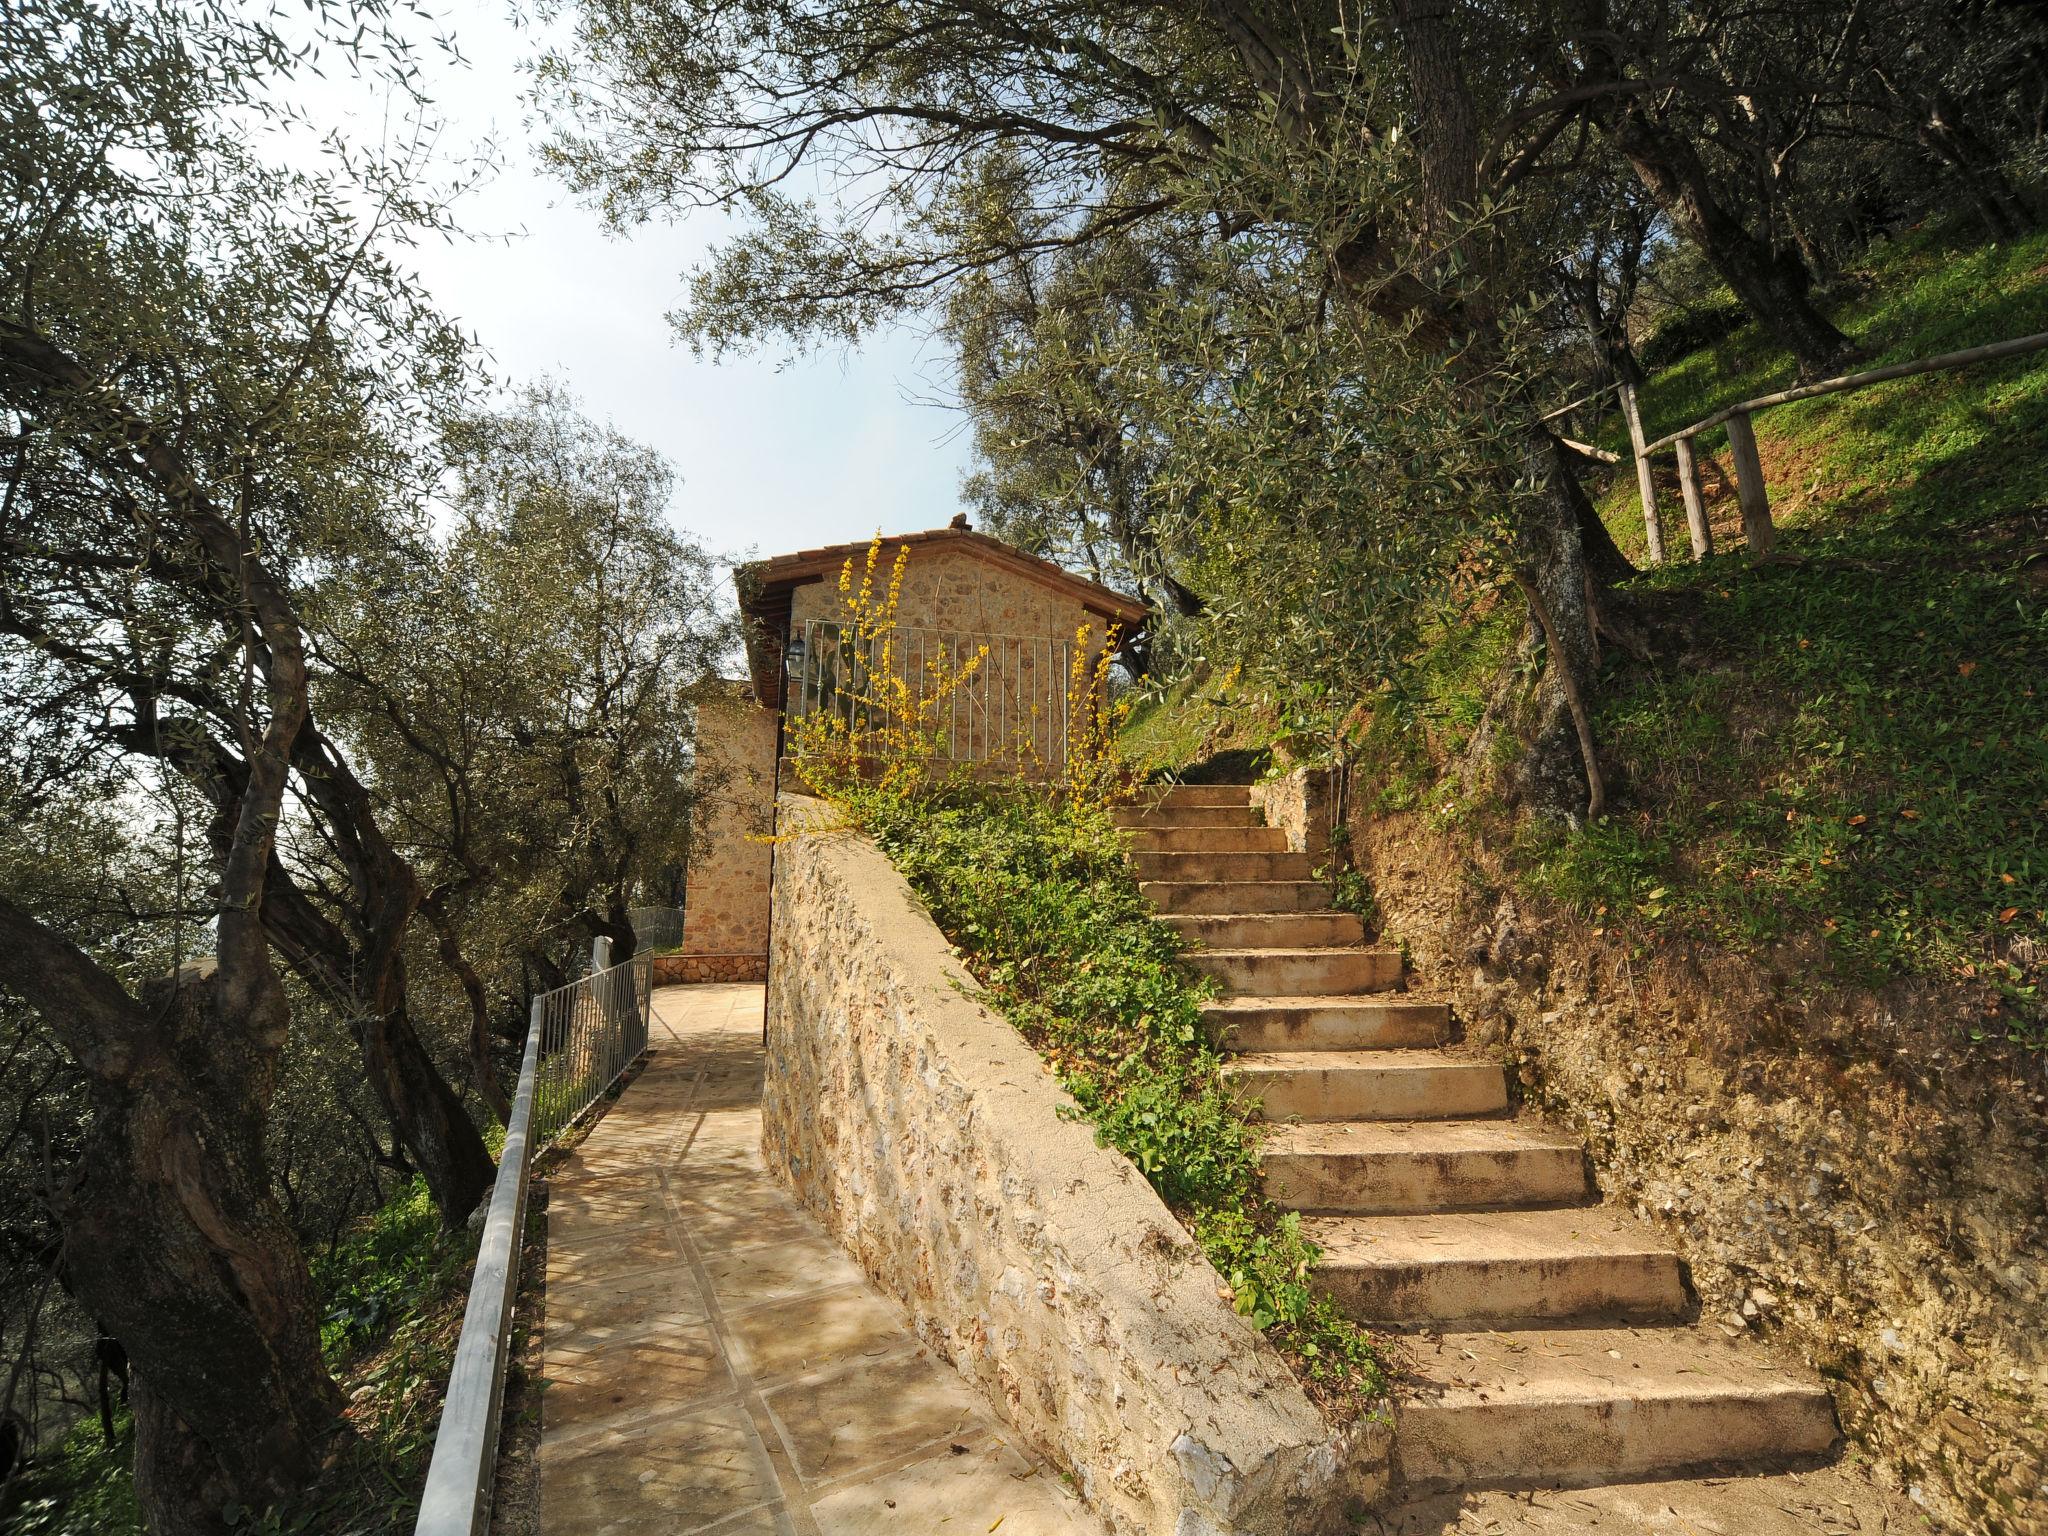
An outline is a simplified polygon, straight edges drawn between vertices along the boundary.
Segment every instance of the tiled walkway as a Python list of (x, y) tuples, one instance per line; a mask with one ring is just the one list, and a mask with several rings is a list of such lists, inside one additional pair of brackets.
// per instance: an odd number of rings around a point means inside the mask
[(651, 1062), (551, 1182), (540, 1479), (542, 1536), (680, 1536), (688, 1531), (834, 1536), (1001, 1531), (1003, 1536), (1095, 1536), (1101, 1529), (1052, 1473), (1018, 1450), (967, 1386), (908, 1333), (901, 1315), (766, 1173), (760, 1152), (761, 987), (702, 985), (657, 991)]

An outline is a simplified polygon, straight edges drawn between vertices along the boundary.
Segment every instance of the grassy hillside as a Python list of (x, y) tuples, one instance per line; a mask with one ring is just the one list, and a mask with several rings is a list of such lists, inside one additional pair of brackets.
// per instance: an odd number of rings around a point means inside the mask
[[(1610, 780), (1610, 813), (1582, 834), (1524, 831), (1515, 861), (1521, 879), (1619, 938), (1688, 938), (1742, 952), (1778, 951), (1794, 975), (1878, 983), (1900, 975), (1938, 978), (1959, 988), (1959, 1015), (1970, 1032), (2048, 1044), (2042, 980), (2048, 957), (2048, 356), (1901, 381), (1769, 411), (1754, 419), (1781, 531), (1779, 558), (1757, 566), (1745, 559), (1722, 439), (1701, 444), (1719, 555), (1691, 562), (1673, 467), (1666, 460), (1662, 491), (1669, 564), (1640, 578), (1647, 587), (1687, 590), (1699, 607), (1700, 647), (1688, 663), (1648, 669), (1611, 654), (1594, 725)], [(2048, 235), (1998, 248), (1958, 249), (1929, 233), (1875, 251), (1835, 316), (1876, 365), (2048, 329)], [(1402, 704), (1383, 703), (1364, 731), (1361, 802), (1478, 823), (1499, 816), (1488, 797), (1465, 803), (1453, 774), (1521, 632), (1519, 607), (1503, 601), (1438, 641)], [(1643, 392), (1652, 436), (1791, 381), (1792, 365), (1750, 327), (1675, 363)], [(1139, 722), (1150, 755), (1183, 751), (1216, 728), (1221, 708), (1207, 697), (1180, 719), (1170, 705)], [(1623, 464), (1600, 499), (1617, 539), (1640, 560), (1644, 543), (1632, 472)]]
[[(1653, 675), (1616, 671), (1599, 715), (1598, 732), (1623, 781), (1615, 813), (1581, 839), (1549, 839), (1531, 849), (1531, 879), (1593, 914), (1747, 947), (1788, 939), (1811, 941), (1828, 969), (1864, 982), (1912, 972), (1963, 982), (1985, 1005), (1975, 1027), (2041, 1041), (2048, 909), (2048, 353), (2011, 362), (1908, 379), (1768, 411), (1754, 419), (1787, 561), (1751, 566), (1738, 546), (1732, 484), (1712, 484), (1719, 556), (1700, 565), (1682, 557), (1645, 581), (1694, 591), (1702, 603), (1707, 665)], [(1967, 251), (1923, 235), (1880, 252), (1857, 276), (1863, 293), (1835, 316), (1877, 365), (2048, 330), (2048, 236)], [(1790, 380), (1790, 363), (1747, 329), (1657, 375), (1643, 395), (1653, 435)], [(1618, 536), (1643, 544), (1631, 477), (1618, 476), (1602, 507)], [(1686, 548), (1675, 482), (1666, 505), (1667, 547)]]
[[(1779, 527), (1827, 539), (1911, 538), (2040, 509), (2048, 498), (2048, 352), (2009, 362), (1902, 380), (1768, 410), (1754, 420)], [(1865, 351), (1860, 367), (1875, 367), (2048, 330), (2048, 232), (2000, 247), (1960, 248), (1935, 233), (1923, 233), (1875, 249), (1847, 283), (1858, 295), (1837, 307), (1833, 318)], [(1792, 361), (1749, 325), (1654, 376), (1641, 395), (1646, 431), (1653, 439), (1734, 402), (1795, 383)], [(1714, 506), (1717, 545), (1740, 539), (1724, 437), (1718, 431), (1702, 441), (1702, 471)], [(1602, 512), (1623, 548), (1640, 560), (1646, 545), (1632, 475), (1618, 476), (1602, 502)], [(1658, 462), (1667, 550), (1688, 548), (1673, 459), (1667, 452)], [(1609, 449), (1626, 451), (1618, 420), (1604, 438)]]

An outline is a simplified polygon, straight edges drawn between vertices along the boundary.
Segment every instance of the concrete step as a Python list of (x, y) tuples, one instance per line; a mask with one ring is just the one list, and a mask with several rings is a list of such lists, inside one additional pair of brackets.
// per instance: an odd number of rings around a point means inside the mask
[(1355, 915), (1333, 911), (1297, 913), (1174, 914), (1162, 919), (1192, 942), (1211, 948), (1310, 947), (1355, 946), (1364, 943), (1363, 925)]
[(1387, 1051), (1261, 1052), (1233, 1057), (1224, 1068), (1226, 1077), (1260, 1102), (1266, 1120), (1412, 1120), (1483, 1115), (1506, 1108), (1505, 1078), (1499, 1063), (1453, 1057), (1436, 1051), (1394, 1050)]
[(1312, 912), (1326, 909), (1330, 899), (1329, 887), (1322, 882), (1304, 879), (1259, 880), (1228, 882), (1166, 880), (1141, 880), (1140, 890), (1161, 913), (1222, 915), (1270, 912)]
[(1832, 1400), (1816, 1378), (1749, 1345), (1738, 1348), (1714, 1329), (1582, 1329), (1442, 1334), (1408, 1340), (1403, 1378), (1397, 1386), (1395, 1456), (1399, 1472), (1412, 1487), (1466, 1487), (1500, 1482), (1585, 1484), (1616, 1481), (1736, 1461), (1781, 1460), (1827, 1452), (1837, 1436)]
[(1215, 1001), (1203, 1010), (1215, 1043), (1228, 1050), (1259, 1052), (1357, 1050), (1428, 1047), (1441, 1045), (1449, 1029), (1449, 1007), (1440, 1003), (1387, 1001), (1338, 995), (1334, 996), (1276, 997), (1243, 996)]
[(1677, 1255), (1647, 1224), (1612, 1208), (1576, 1208), (1311, 1218), (1303, 1232), (1324, 1251), (1316, 1270), (1318, 1281), (1354, 1316), (1368, 1321), (1449, 1323), (1496, 1319), (1620, 1318), (1676, 1320), (1688, 1307)]
[(1129, 857), (1140, 881), (1202, 882), (1269, 881), (1274, 880), (1305, 881), (1311, 878), (1316, 859), (1312, 854), (1287, 851), (1243, 852), (1171, 852), (1135, 851)]
[(1132, 793), (1126, 804), (1137, 808), (1250, 807), (1249, 785), (1140, 785)]
[(1401, 977), (1401, 959), (1398, 949), (1312, 948), (1218, 948), (1190, 953), (1190, 964), (1215, 977), (1231, 992), (1268, 997), (1368, 993), (1397, 985)]
[(1555, 1204), (1584, 1198), (1588, 1191), (1583, 1148), (1576, 1140), (1550, 1135), (1507, 1121), (1454, 1121), (1323, 1122), (1276, 1126), (1261, 1143), (1261, 1162), (1264, 1191), (1279, 1205), (1311, 1212), (1350, 1213), (1426, 1212), (1478, 1207)]
[(1285, 832), (1279, 828), (1250, 824), (1231, 827), (1160, 826), (1131, 829), (1126, 834), (1128, 845), (1133, 851), (1234, 853), (1239, 852), (1285, 852), (1288, 846)]
[(1248, 805), (1157, 807), (1133, 805), (1112, 807), (1112, 817), (1117, 825), (1128, 829), (1162, 827), (1237, 827), (1265, 825), (1259, 813)]

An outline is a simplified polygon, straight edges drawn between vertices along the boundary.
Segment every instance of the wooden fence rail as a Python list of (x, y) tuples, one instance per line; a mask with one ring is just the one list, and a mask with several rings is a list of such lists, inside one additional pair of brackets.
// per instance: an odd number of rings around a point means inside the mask
[(1639, 418), (1626, 391), (1624, 405), (1632, 440), (1648, 543), (1653, 563), (1662, 559), (1661, 527), (1648, 456), (1674, 448), (1694, 559), (1712, 554), (1712, 540), (1698, 474), (1695, 441), (1703, 433), (1725, 426), (1735, 473), (1736, 486), (1746, 544), (1754, 556), (1767, 553), (1775, 544), (1775, 529), (1751, 418), (1759, 410), (1819, 396), (1856, 389), (1893, 379), (1998, 360), (2048, 349), (2048, 332), (1829, 378), (1737, 402), (1683, 429), (1644, 443)]

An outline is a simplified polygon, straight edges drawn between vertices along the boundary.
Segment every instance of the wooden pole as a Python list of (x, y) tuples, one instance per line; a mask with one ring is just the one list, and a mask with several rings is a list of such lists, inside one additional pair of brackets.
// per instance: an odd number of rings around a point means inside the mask
[(1662, 564), (1665, 557), (1663, 535), (1656, 500), (1651, 466), (1645, 452), (1644, 436), (1636, 391), (1628, 381), (1619, 382), (1619, 395), (1631, 443), (1645, 528), (1648, 557), (1651, 564)]
[(1759, 454), (1748, 412), (1738, 412), (1727, 419), (1726, 428), (1733, 459), (1745, 539), (1752, 558), (1767, 554), (1775, 545), (1775, 533)]
[(2048, 332), (1927, 358), (1822, 380), (1745, 400), (1646, 445), (1644, 452), (1652, 453), (1673, 445), (1679, 438), (1697, 436), (1739, 415), (1744, 416), (1763, 408), (1847, 390), (1858, 389), (1874, 383), (1983, 362), (1994, 361), (2048, 348)]
[(1704, 559), (1713, 553), (1712, 531), (1707, 520), (1692, 438), (1680, 438), (1676, 444), (1678, 471), (1694, 560)]

